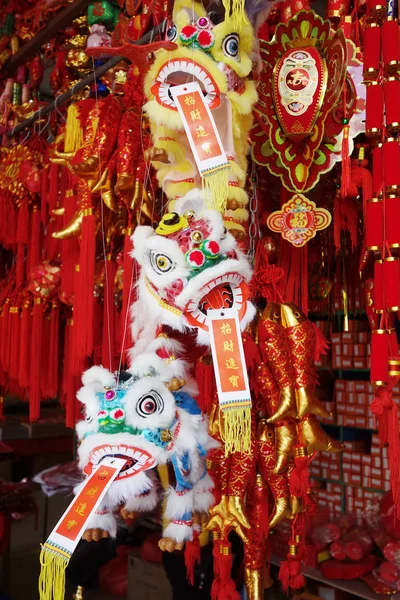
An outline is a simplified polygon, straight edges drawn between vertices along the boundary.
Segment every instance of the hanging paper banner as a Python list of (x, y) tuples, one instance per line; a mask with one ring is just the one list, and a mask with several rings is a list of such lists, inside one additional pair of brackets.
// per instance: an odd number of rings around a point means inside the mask
[(94, 514), (111, 485), (116, 478), (126, 462), (126, 458), (119, 458), (110, 456), (105, 458), (95, 469), (86, 481), (84, 486), (71, 503), (51, 533), (46, 542), (42, 545), (41, 558), (41, 573), (39, 583), (40, 599), (44, 600), (53, 597), (58, 600), (64, 596), (64, 572), (69, 560), (87, 528), (90, 518)]
[(222, 310), (208, 310), (207, 315), (210, 334), (212, 355), (218, 395), (219, 404), (224, 416), (224, 430), (222, 434), (225, 444), (226, 454), (237, 451), (247, 453), (250, 449), (251, 412), (251, 398), (238, 314), (235, 309), (224, 309)]
[(206, 176), (211, 174), (216, 171), (229, 168), (229, 164), (213, 117), (211, 111), (206, 102), (200, 86), (196, 81), (191, 83), (169, 87), (183, 123), (197, 167), (202, 176)]
[(282, 205), (281, 210), (271, 213), (267, 219), (267, 226), (273, 231), (281, 233), (282, 237), (297, 247), (303, 246), (311, 239), (315, 236), (317, 231), (325, 229), (331, 222), (331, 214), (325, 209), (321, 208), (317, 208), (314, 202), (308, 199), (302, 194), (295, 194), (289, 201)]

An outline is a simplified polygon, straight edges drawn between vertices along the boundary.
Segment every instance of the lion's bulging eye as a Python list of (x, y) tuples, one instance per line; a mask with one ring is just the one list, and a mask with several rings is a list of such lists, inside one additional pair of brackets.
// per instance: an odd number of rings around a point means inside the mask
[(145, 418), (157, 412), (160, 413), (164, 410), (164, 402), (162, 397), (156, 391), (152, 391), (147, 394), (139, 399), (136, 409), (138, 414), (142, 417)]
[(175, 25), (171, 25), (171, 26), (167, 31), (166, 36), (168, 41), (171, 42), (175, 41), (175, 40), (177, 37), (177, 29)]
[(231, 34), (224, 39), (222, 47), (225, 54), (229, 57), (235, 58), (238, 56), (239, 52), (239, 36), (236, 34)]
[(158, 252), (151, 252), (150, 257), (150, 262), (153, 269), (156, 273), (160, 274), (164, 274), (170, 272), (174, 267), (172, 260), (166, 255)]

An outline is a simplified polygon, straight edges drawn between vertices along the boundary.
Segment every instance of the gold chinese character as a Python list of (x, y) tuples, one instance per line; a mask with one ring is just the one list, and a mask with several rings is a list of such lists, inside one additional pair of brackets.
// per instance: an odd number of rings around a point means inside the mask
[(207, 154), (211, 154), (212, 153), (211, 144), (210, 142), (206, 142), (201, 145), (202, 150)]
[(209, 134), (204, 128), (202, 125), (199, 125), (196, 129), (196, 133), (197, 137), (208, 137), (209, 135)]
[(291, 79), (288, 79), (288, 84), (290, 84), (294, 86), (298, 86), (300, 85), (303, 87), (307, 86), (309, 80), (306, 74), (305, 74), (300, 70), (298, 70), (290, 74)]
[(227, 368), (230, 369), (236, 370), (239, 369), (239, 366), (237, 366), (235, 360), (232, 358), (230, 358), (225, 361), (225, 363)]
[(87, 503), (80, 503), (75, 510), (75, 512), (81, 516), (85, 516), (85, 514), (84, 514), (87, 507)]
[(224, 341), (223, 344), (223, 351), (226, 352), (233, 352), (234, 350), (233, 341), (231, 340), (227, 341)]
[(97, 487), (99, 486), (93, 486), (87, 491), (87, 495), (91, 497), (95, 496), (99, 488)]
[(108, 475), (108, 471), (106, 470), (104, 470), (98, 474), (102, 477), (107, 477)]
[(234, 387), (238, 388), (238, 384), (239, 376), (235, 375), (229, 377), (229, 382), (231, 383), (232, 387)]
[(302, 211), (300, 212), (295, 212), (293, 216), (290, 220), (290, 225), (294, 228), (305, 228), (307, 224), (307, 218), (304, 212)]
[(67, 522), (67, 526), (66, 528), (67, 532), (71, 532), (74, 527), (78, 524), (76, 520), (70, 520)]
[(195, 109), (195, 110), (190, 111), (190, 116), (192, 121), (199, 120), (201, 120), (201, 115), (199, 109)]
[(220, 329), (223, 335), (231, 334), (232, 332), (231, 325), (230, 327), (229, 323), (223, 323)]
[(194, 98), (195, 97), (187, 95), (189, 96), (185, 96), (184, 101), (186, 105), (190, 106), (195, 104), (195, 102)]

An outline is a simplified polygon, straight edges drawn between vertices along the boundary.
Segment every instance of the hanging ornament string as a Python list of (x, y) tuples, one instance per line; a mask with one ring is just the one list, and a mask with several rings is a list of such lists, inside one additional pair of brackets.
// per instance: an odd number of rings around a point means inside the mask
[[(104, 289), (103, 300), (106, 304), (106, 323), (102, 325), (107, 327), (107, 349), (110, 368), (112, 364), (111, 339), (110, 315), (111, 309), (109, 305), (109, 283), (107, 264), (107, 259), (106, 238), (104, 222), (104, 212), (103, 191), (99, 190), (101, 195), (100, 200), (101, 230), (103, 259), (104, 265)], [(102, 170), (100, 146), (100, 140), (99, 129), (98, 127), (96, 132), (97, 146), (97, 150), (99, 170), (99, 180), (102, 181)], [(97, 114), (99, 114), (99, 103), (97, 86), (95, 72), (95, 64), (93, 56), (92, 58), (93, 78), (95, 99), (97, 110)], [(112, 281), (110, 285), (114, 285)]]

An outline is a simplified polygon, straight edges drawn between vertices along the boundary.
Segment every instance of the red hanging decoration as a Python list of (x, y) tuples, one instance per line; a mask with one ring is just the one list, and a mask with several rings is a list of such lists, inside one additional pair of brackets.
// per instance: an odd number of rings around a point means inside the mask
[(40, 298), (35, 298), (33, 306), (32, 317), (31, 355), (30, 364), (30, 376), (29, 399), (29, 418), (31, 422), (39, 420), (40, 414), (40, 404), (41, 398), (42, 356), (43, 318), (43, 306)]

